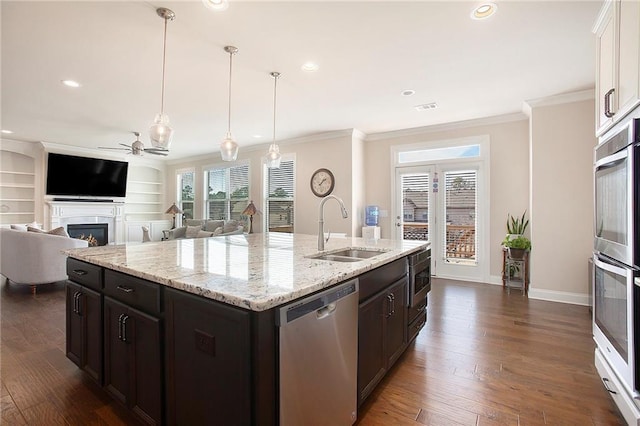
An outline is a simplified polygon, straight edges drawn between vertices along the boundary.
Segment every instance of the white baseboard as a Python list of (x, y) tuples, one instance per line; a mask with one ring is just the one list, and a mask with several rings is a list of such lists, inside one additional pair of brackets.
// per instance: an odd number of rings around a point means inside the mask
[(564, 303), (587, 306), (589, 306), (589, 295), (584, 293), (576, 293), (542, 289), (538, 289), (530, 287), (529, 289), (528, 296), (531, 299), (543, 300)]

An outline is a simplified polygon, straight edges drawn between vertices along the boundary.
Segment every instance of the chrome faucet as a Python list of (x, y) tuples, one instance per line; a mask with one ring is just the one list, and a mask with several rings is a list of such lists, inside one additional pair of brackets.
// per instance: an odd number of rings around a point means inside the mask
[[(323, 251), (325, 242), (324, 235), (324, 205), (328, 199), (335, 199), (340, 205), (341, 210), (343, 218), (348, 218), (348, 213), (342, 199), (336, 196), (332, 195), (328, 195), (321, 200), (319, 207), (319, 220), (318, 243), (318, 251)], [(330, 233), (326, 240), (329, 241)]]

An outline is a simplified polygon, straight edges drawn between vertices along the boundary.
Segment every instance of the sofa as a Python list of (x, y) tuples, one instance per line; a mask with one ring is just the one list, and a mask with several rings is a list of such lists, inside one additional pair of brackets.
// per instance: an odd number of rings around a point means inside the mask
[(186, 219), (183, 226), (172, 229), (164, 232), (167, 240), (190, 238), (203, 238), (217, 236), (222, 236), (242, 234), (244, 229), (243, 222), (235, 220)]
[(0, 228), (0, 273), (13, 283), (31, 285), (31, 291), (35, 294), (35, 286), (39, 284), (51, 283), (67, 279), (66, 266), (67, 256), (61, 251), (69, 249), (87, 247), (88, 241), (42, 232), (37, 232)]

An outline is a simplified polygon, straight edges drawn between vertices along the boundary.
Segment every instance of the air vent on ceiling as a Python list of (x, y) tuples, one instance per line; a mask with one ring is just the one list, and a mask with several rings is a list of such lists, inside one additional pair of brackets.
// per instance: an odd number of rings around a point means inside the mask
[(417, 111), (423, 111), (427, 110), (436, 109), (437, 108), (437, 104), (434, 102), (430, 103), (417, 105), (414, 107)]

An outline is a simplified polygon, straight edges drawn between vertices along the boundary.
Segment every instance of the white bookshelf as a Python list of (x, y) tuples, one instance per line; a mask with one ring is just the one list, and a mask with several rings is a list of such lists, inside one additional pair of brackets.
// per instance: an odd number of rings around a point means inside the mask
[(35, 182), (35, 160), (31, 157), (17, 152), (2, 150), (0, 153), (0, 224), (3, 225), (15, 223), (29, 223), (35, 221), (35, 191), (36, 187)]

